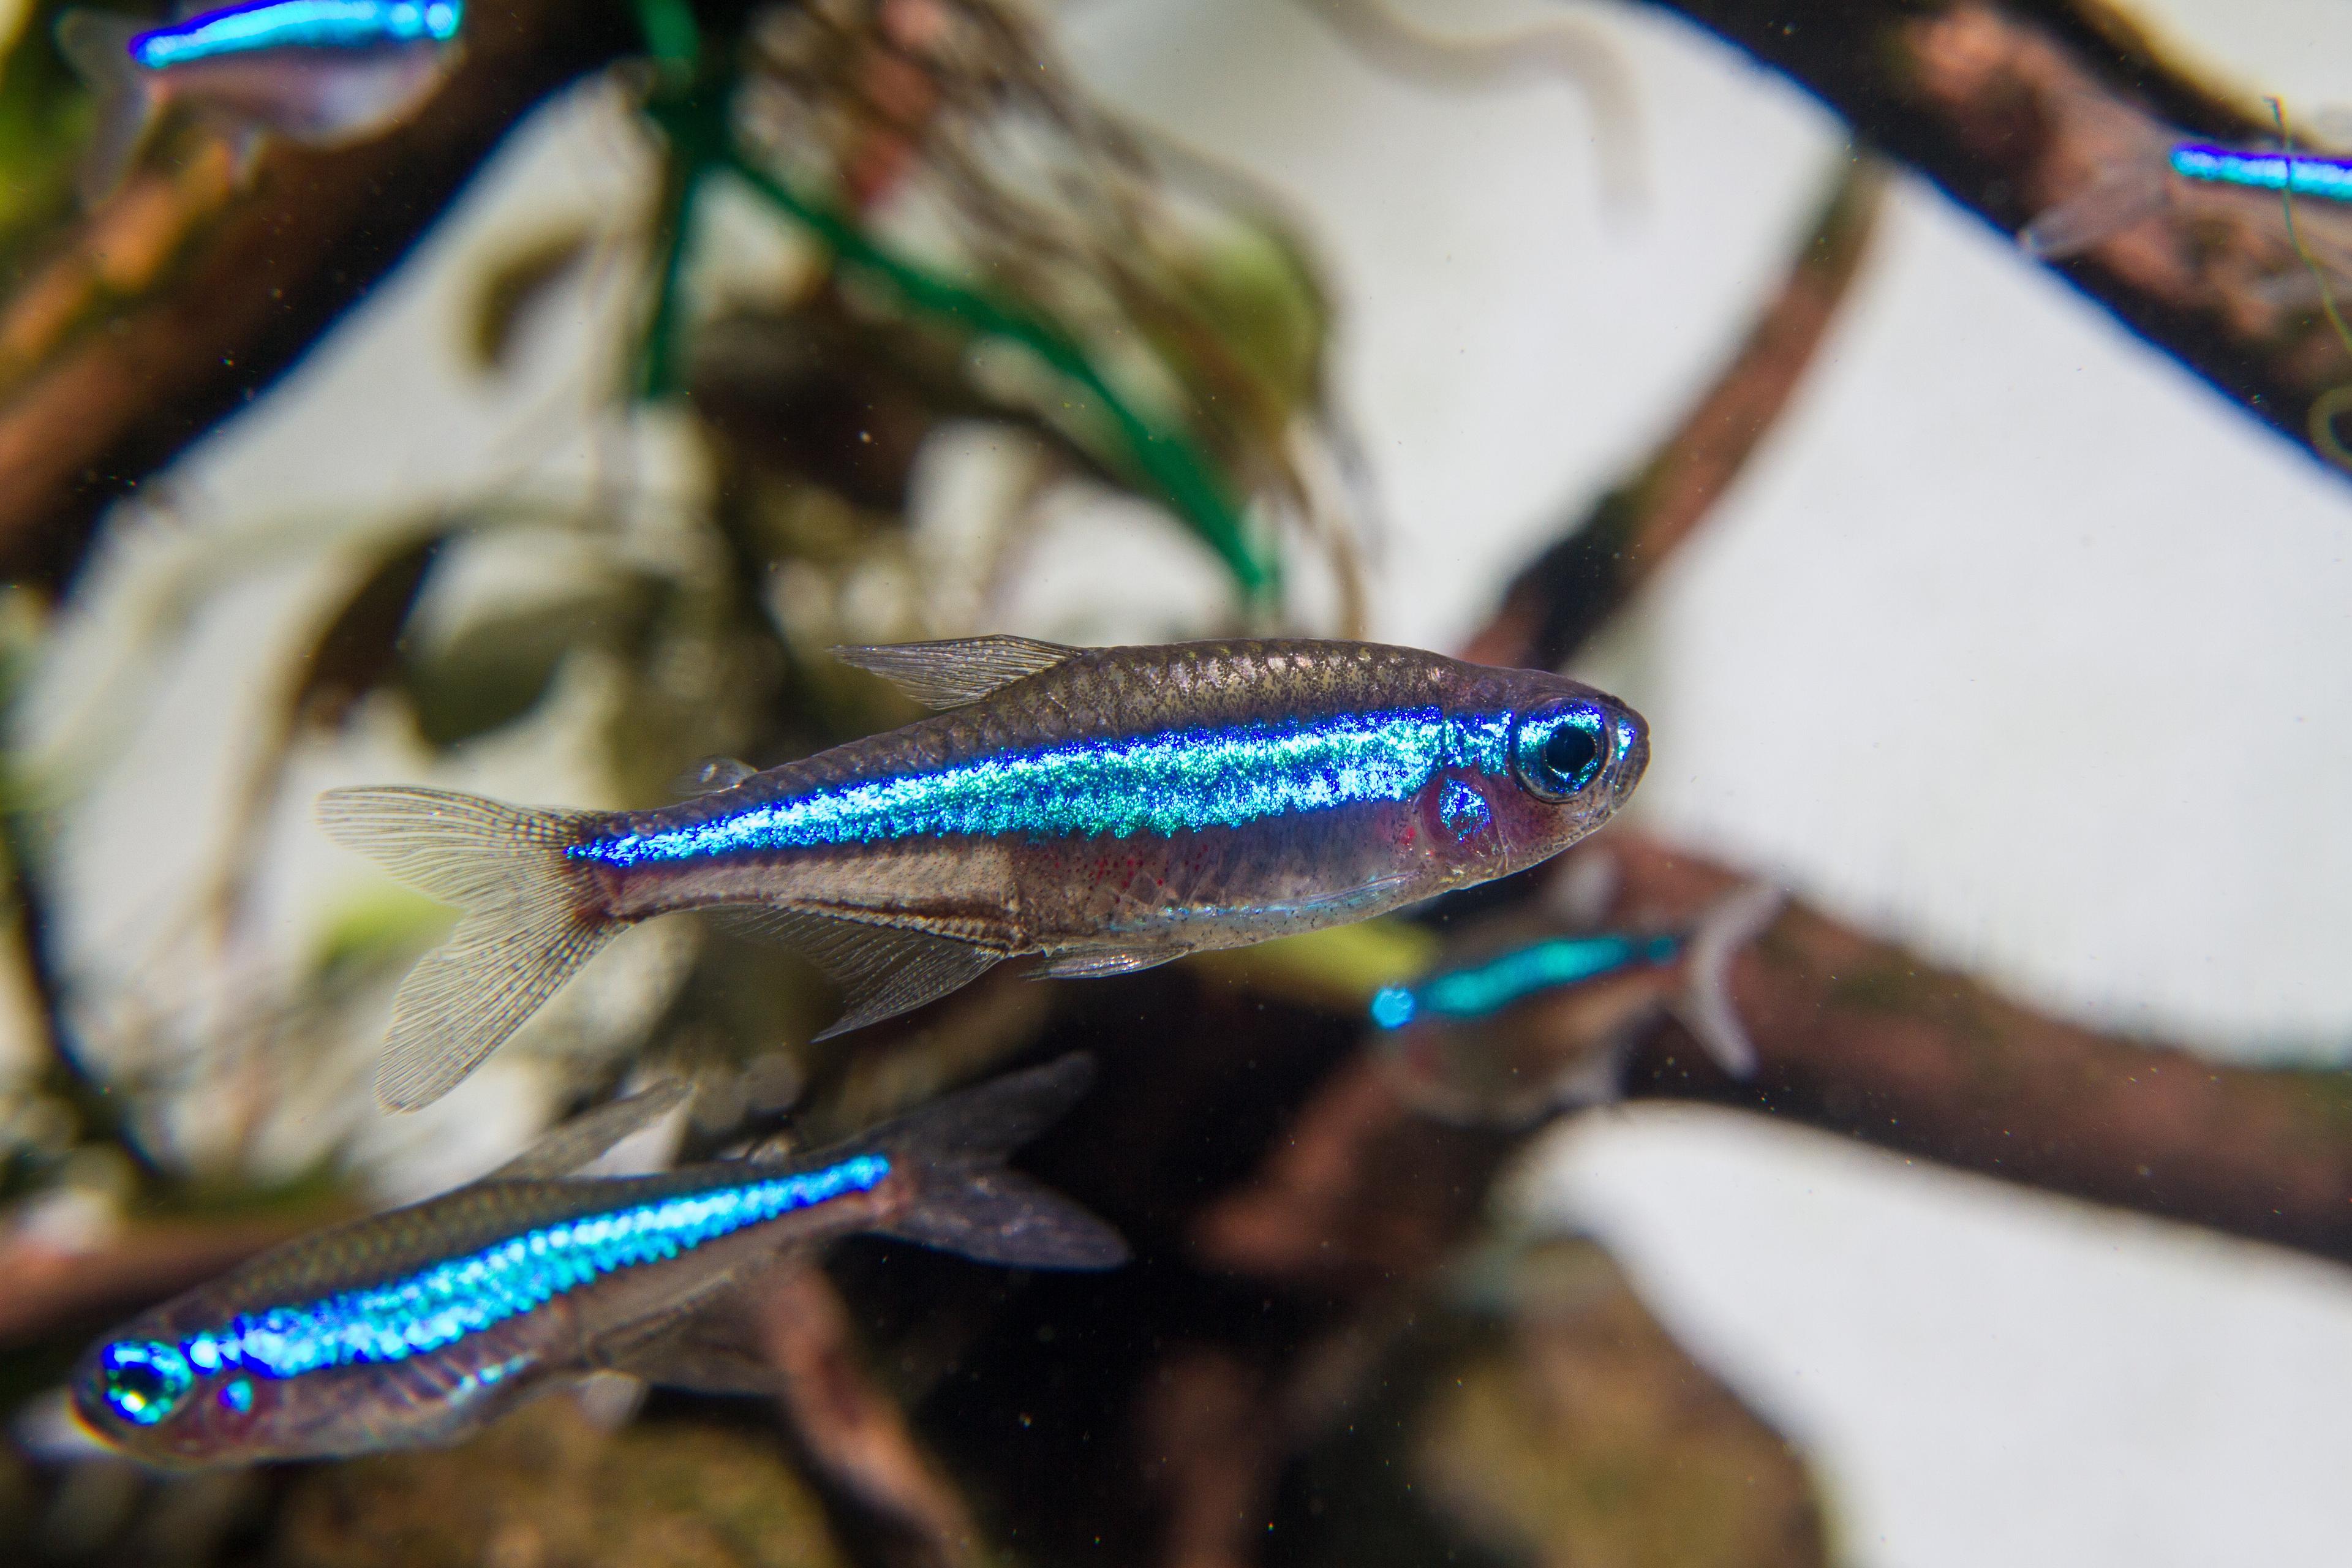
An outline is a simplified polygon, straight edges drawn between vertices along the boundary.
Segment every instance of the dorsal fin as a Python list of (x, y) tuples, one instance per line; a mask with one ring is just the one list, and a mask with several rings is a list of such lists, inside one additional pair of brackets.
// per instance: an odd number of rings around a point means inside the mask
[(884, 678), (914, 700), (934, 709), (950, 708), (974, 701), (1018, 679), (1055, 667), (1087, 650), (1036, 639), (995, 635), (978, 637), (890, 645), (835, 647), (834, 655), (845, 663)]
[(593, 1109), (551, 1130), (517, 1156), (488, 1174), (483, 1180), (530, 1180), (569, 1175), (685, 1102), (692, 1089), (688, 1080), (672, 1078), (629, 1097)]

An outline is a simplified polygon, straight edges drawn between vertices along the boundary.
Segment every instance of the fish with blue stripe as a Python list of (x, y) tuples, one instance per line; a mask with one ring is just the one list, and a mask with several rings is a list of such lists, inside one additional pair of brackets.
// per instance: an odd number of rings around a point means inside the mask
[(674, 910), (746, 905), (832, 972), (847, 1003), (834, 1034), (913, 1009), (1020, 955), (1043, 977), (1097, 977), (1358, 920), (1538, 864), (1601, 826), (1631, 795), (1649, 756), (1646, 726), (1624, 703), (1552, 673), (1482, 668), (1418, 650), (1360, 643), (1273, 640), (1093, 648), (999, 637), (839, 651), (942, 712), (761, 773), (731, 770), (723, 787), (657, 811), (600, 813), (521, 808), (442, 791), (394, 787), (331, 791), (319, 808), (328, 834), (465, 912), (447, 943), (421, 960), (399, 991), (377, 1089), (392, 1110), (426, 1104), (467, 1075), (620, 928)]
[(1069, 1200), (1003, 1167), (1004, 1157), (1052, 1122), (1086, 1091), (1091, 1064), (1077, 1055), (950, 1097), (847, 1143), (799, 1158), (729, 1160), (638, 1177), (571, 1173), (684, 1100), (682, 1088), (657, 1089), (589, 1113), (485, 1178), (442, 1196), (298, 1239), (140, 1317), (94, 1345), (76, 1369), (71, 1391), (82, 1422), (118, 1449), (161, 1467), (196, 1467), (349, 1455), (457, 1441), (527, 1399), (605, 1371), (709, 1393), (774, 1393), (746, 1312), (766, 1270), (856, 1231), (900, 1237), (989, 1263), (1034, 1268), (1106, 1269), (1128, 1256), (1117, 1233)]
[[(2153, 141), (2144, 152), (2115, 161), (2074, 195), (2038, 215), (2018, 236), (2025, 249), (2042, 259), (2061, 259), (2085, 252), (2167, 210), (2176, 189), (2251, 193), (2274, 198), (2283, 195), (2340, 206), (2352, 204), (2352, 157), (2305, 149), (2240, 147), (2175, 136)], [(2283, 216), (2273, 199), (2265, 216)], [(2342, 257), (2326, 258), (2341, 269)]]
[(164, 110), (182, 107), (226, 132), (246, 163), (263, 132), (325, 147), (369, 138), (411, 117), (447, 72), (464, 21), (464, 0), (249, 0), (244, 5), (189, 7), (173, 22), (153, 26), (117, 13), (68, 9), (56, 24), (59, 50), (98, 96), (98, 126), (84, 159), (80, 182), (84, 200), (95, 202), (117, 186)]
[(1756, 1070), (1756, 1055), (1729, 997), (1726, 980), (1731, 960), (1775, 919), (1785, 900), (1778, 889), (1759, 884), (1734, 889), (1688, 925), (1668, 929), (1530, 930), (1517, 921), (1466, 934), (1433, 973), (1378, 991), (1369, 1008), (1378, 1047), (1408, 1100), (1433, 1116), (1469, 1124), (1524, 1125), (1559, 1110), (1619, 1099), (1625, 1055), (1663, 1016), (1678, 1018), (1724, 1072), (1744, 1081)]

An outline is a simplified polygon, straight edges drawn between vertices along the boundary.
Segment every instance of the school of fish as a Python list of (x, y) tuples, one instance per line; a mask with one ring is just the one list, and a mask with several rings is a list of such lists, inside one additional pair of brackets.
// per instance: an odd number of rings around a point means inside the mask
[[(1556, 674), (1477, 667), (1418, 650), (1360, 643), (1275, 639), (1092, 649), (991, 637), (838, 651), (938, 711), (914, 724), (763, 772), (720, 764), (706, 794), (655, 811), (602, 812), (516, 806), (450, 792), (397, 786), (331, 791), (319, 808), (328, 834), (462, 911), (452, 934), (401, 985), (376, 1087), (390, 1110), (425, 1106), (466, 1077), (620, 929), (673, 910), (743, 906), (833, 973), (846, 1003), (834, 1034), (917, 1008), (1016, 958), (1036, 977), (1097, 977), (1363, 919), (1537, 865), (1603, 826), (1636, 787), (1649, 757), (1645, 723), (1623, 703)], [(605, 1371), (708, 1392), (773, 1392), (746, 1309), (763, 1280), (854, 1231), (892, 1236), (1002, 1266), (1091, 1270), (1124, 1260), (1121, 1238), (1081, 1207), (1003, 1167), (1004, 1159), (1083, 1095), (1091, 1068), (1074, 1056), (940, 1100), (837, 1147), (794, 1158), (752, 1155), (646, 1176), (585, 1176), (578, 1170), (684, 1101), (678, 1083), (612, 1103), (558, 1129), (492, 1174), (436, 1198), (305, 1237), (142, 1315), (89, 1350), (70, 1384), (81, 1421), (121, 1452), (171, 1468), (331, 1457), (455, 1441), (527, 1399)], [(109, 11), (67, 10), (55, 37), (98, 100), (79, 185), (91, 204), (116, 189), (165, 116), (180, 112), (226, 137), (245, 167), (267, 135), (329, 146), (381, 133), (414, 113), (459, 58), (463, 0), (251, 0), (148, 25)], [(1442, 1012), (1451, 978), (1383, 1005)]]

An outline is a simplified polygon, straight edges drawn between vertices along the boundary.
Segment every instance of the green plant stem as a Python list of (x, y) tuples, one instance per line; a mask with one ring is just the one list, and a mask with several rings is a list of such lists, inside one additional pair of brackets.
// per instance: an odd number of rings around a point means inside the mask
[(934, 276), (877, 243), (847, 217), (803, 195), (744, 156), (729, 132), (709, 124), (710, 112), (686, 103), (649, 105), (689, 169), (725, 168), (826, 245), (839, 258), (882, 279), (918, 310), (960, 322), (976, 332), (1016, 342), (1056, 373), (1079, 384), (1099, 403), (1116, 427), (1133, 468), (1211, 546), (1252, 599), (1269, 598), (1278, 587), (1277, 569), (1252, 548), (1247, 526), (1207, 459), (1183, 436), (1157, 427), (1117, 392), (1080, 348), (1052, 327), (964, 285)]

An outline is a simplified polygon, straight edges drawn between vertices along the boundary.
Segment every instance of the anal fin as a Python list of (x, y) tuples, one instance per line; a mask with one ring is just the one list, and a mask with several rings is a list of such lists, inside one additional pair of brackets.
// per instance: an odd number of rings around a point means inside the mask
[(1086, 650), (1064, 645), (1012, 636), (987, 637), (904, 644), (835, 647), (832, 652), (843, 662), (884, 678), (912, 700), (937, 710), (972, 702), (1016, 680), (1058, 665)]
[(796, 910), (772, 910), (760, 912), (759, 926), (817, 963), (843, 992), (843, 1016), (814, 1038), (823, 1040), (912, 1010), (970, 984), (999, 962), (1003, 955), (955, 939), (908, 928), (867, 923)]
[(750, 1282), (730, 1282), (683, 1310), (608, 1341), (600, 1350), (597, 1360), (604, 1368), (641, 1378), (652, 1384), (701, 1394), (761, 1395), (776, 1394), (779, 1377), (760, 1349), (742, 1299)]

